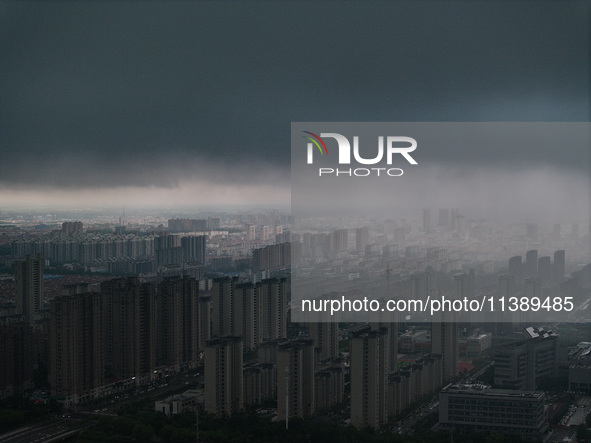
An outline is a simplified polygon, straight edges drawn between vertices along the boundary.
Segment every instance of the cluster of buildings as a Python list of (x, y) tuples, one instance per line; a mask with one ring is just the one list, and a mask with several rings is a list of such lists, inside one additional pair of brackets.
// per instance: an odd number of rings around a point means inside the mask
[[(218, 417), (230, 416), (260, 404), (276, 403), (278, 419), (307, 418), (350, 401), (350, 423), (357, 427), (384, 428), (392, 418), (398, 417), (429, 396), (440, 392), (440, 424), (442, 428), (466, 428), (494, 432), (508, 432), (539, 441), (549, 433), (543, 393), (539, 391), (542, 381), (568, 372), (570, 390), (591, 392), (591, 344), (584, 342), (573, 348), (561, 367), (557, 335), (541, 328), (526, 327), (523, 338), (494, 348), (494, 389), (482, 385), (457, 383), (460, 351), (475, 357), (492, 346), (492, 332), (479, 330), (460, 339), (460, 323), (436, 315), (427, 320), (431, 329), (408, 331), (399, 336), (401, 318), (374, 318), (348, 331), (348, 352), (342, 352), (343, 335), (336, 320), (323, 318), (305, 325), (309, 333), (288, 339), (290, 316), (288, 281), (284, 278), (255, 278), (248, 282), (238, 277), (203, 278), (207, 241), (201, 231), (219, 228), (219, 217), (205, 220), (169, 219), (168, 232), (157, 235), (84, 233), (80, 222), (64, 223), (61, 231), (48, 241), (18, 240), (12, 244), (18, 254), (37, 253), (15, 263), (18, 320), (3, 320), (0, 329), (0, 352), (9, 357), (0, 361), (0, 395), (6, 396), (31, 386), (35, 364), (47, 363), (52, 394), (76, 404), (148, 382), (166, 372), (177, 372), (204, 364), (204, 390), (170, 398), (156, 403), (156, 409), (171, 415), (195, 405), (202, 394), (204, 410)], [(446, 248), (406, 245), (407, 233), (402, 227), (392, 230), (400, 245), (375, 248), (368, 227), (356, 228), (354, 243), (348, 229), (293, 235), (263, 226), (258, 232), (254, 224), (246, 226), (246, 239), (275, 236), (287, 241), (254, 249), (247, 265), (255, 273), (287, 268), (302, 257), (309, 263), (335, 265), (335, 280), (326, 275), (310, 278), (306, 286), (315, 297), (340, 289), (335, 283), (351, 263), (360, 270), (348, 277), (387, 280), (387, 290), (403, 298), (423, 300), (438, 292), (436, 272), (461, 268)], [(57, 253), (53, 245), (68, 245), (71, 260), (76, 248), (96, 257), (99, 251), (108, 258), (150, 259), (154, 281), (131, 277), (108, 280), (95, 289), (83, 284), (65, 288), (63, 294), (50, 301), (49, 311), (43, 307), (43, 252), (53, 261), (67, 253)], [(579, 291), (589, 283), (589, 266), (565, 279), (565, 250), (557, 250), (551, 260), (530, 249), (523, 262), (521, 255), (510, 258), (507, 273), (490, 275), (494, 292), (506, 297), (522, 293), (533, 298), (549, 288), (567, 293)], [(430, 213), (423, 211), (423, 228), (425, 235), (437, 230), (456, 233), (463, 232), (465, 221), (460, 214), (441, 210), (437, 227), (432, 226)], [(473, 299), (478, 293), (473, 270), (451, 277), (447, 290), (455, 297)], [(513, 332), (525, 325), (527, 318), (516, 316), (504, 320), (509, 327), (494, 331)], [(220, 256), (209, 259), (220, 270), (232, 266), (232, 257)], [(398, 352), (416, 354), (413, 363), (399, 366)], [(388, 268), (373, 266), (385, 257), (389, 258)]]
[(18, 239), (12, 242), (12, 255), (18, 257), (41, 254), (53, 264), (60, 264), (72, 262), (83, 264), (89, 264), (96, 261), (111, 259), (136, 259), (154, 256), (154, 247), (155, 235), (141, 234), (87, 233), (79, 231), (72, 231), (65, 234), (61, 231), (40, 238), (32, 239)]

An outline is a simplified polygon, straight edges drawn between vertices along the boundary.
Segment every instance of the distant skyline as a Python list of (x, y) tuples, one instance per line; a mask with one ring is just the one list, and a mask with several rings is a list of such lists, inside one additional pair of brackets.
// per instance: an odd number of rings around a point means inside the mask
[[(16, 205), (68, 207), (258, 205), (290, 205), (290, 122), (295, 121), (588, 121), (590, 109), (589, 4), (582, 2), (339, 2), (337, 7), (331, 2), (6, 2), (0, 5), (0, 209)], [(493, 162), (510, 167), (512, 157), (472, 151), (467, 163)], [(588, 173), (588, 165), (573, 157), (555, 166), (566, 172)]]

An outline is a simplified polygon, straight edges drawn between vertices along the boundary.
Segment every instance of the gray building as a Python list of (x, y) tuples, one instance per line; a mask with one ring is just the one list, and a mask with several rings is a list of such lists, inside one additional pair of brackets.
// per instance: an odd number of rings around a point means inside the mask
[(558, 344), (557, 335), (550, 331), (529, 327), (524, 330), (528, 338), (496, 348), (494, 359), (494, 385), (505, 389), (528, 390), (535, 390), (542, 378), (558, 376)]
[(44, 262), (42, 253), (35, 256), (27, 255), (25, 260), (15, 262), (15, 274), (16, 300), (17, 310), (19, 314), (23, 315), (25, 322), (33, 326), (37, 316), (43, 307), (43, 274)]
[(494, 389), (484, 385), (450, 384), (443, 389), (439, 396), (439, 423), (441, 428), (446, 429), (467, 428), (472, 430), (493, 433), (505, 433), (519, 436), (534, 441), (544, 441), (549, 433), (549, 427), (547, 415), (545, 409), (545, 396), (544, 392), (528, 391), (517, 391)]
[(243, 410), (244, 401), (243, 386), (243, 350), (242, 337), (233, 337), (230, 336), (208, 340), (205, 350), (205, 375), (205, 411), (219, 417), (230, 416)]

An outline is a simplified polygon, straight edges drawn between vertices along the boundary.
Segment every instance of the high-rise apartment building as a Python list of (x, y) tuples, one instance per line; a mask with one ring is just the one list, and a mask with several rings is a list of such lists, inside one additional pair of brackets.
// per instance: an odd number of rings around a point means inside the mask
[(444, 208), (440, 208), (439, 211), (438, 221), (438, 225), (445, 231), (449, 230), (450, 226), (449, 215), (449, 209)]
[(338, 329), (338, 322), (327, 319), (323, 320), (319, 318), (320, 321), (309, 324), (310, 337), (314, 340), (317, 354), (319, 360), (323, 360), (327, 358), (335, 358), (339, 356)]
[(362, 227), (360, 228), (356, 228), (356, 251), (359, 252), (365, 252), (365, 248), (369, 243), (369, 228), (367, 227)]
[(234, 288), (233, 305), (233, 333), (243, 337), (243, 345), (245, 349), (256, 349), (261, 341), (260, 318), (261, 311), (260, 306), (260, 292), (259, 287), (252, 283), (243, 283), (241, 284), (236, 284)]
[(76, 295), (60, 296), (53, 299), (50, 304), (50, 331), (49, 340), (50, 346), (49, 373), (52, 395), (74, 397), (75, 402), (91, 399), (91, 390), (104, 384), (105, 363), (104, 354), (104, 341), (102, 295), (97, 293), (85, 293)]
[(330, 251), (334, 253), (343, 252), (348, 249), (348, 229), (339, 229), (332, 232), (330, 238)]
[(212, 301), (212, 337), (218, 337), (230, 335), (237, 336), (244, 336), (245, 340), (244, 346), (249, 349), (257, 347), (262, 341), (286, 337), (287, 331), (287, 283), (285, 278), (279, 279), (267, 279), (255, 284), (248, 283), (240, 285), (238, 277), (223, 277), (214, 279), (211, 293)]
[(156, 309), (156, 320), (158, 328), (157, 335), (157, 365), (175, 366), (179, 370), (182, 365), (199, 360), (200, 307), (198, 291), (198, 281), (191, 278), (166, 279), (157, 286)]
[(538, 277), (541, 281), (542, 284), (551, 283), (554, 278), (551, 257), (549, 256), (543, 256), (538, 259)]
[(135, 377), (150, 377), (156, 365), (156, 304), (155, 289), (153, 285), (146, 283), (140, 283), (137, 277), (129, 277), (111, 280), (101, 283), (101, 289), (103, 308), (103, 313), (105, 320), (105, 363), (114, 378), (125, 379)]
[(277, 350), (277, 404), (278, 420), (284, 420), (287, 416), (292, 417), (309, 418), (314, 414), (315, 406), (314, 378), (315, 374), (314, 343), (313, 339), (295, 339), (285, 343), (279, 344)]
[(43, 276), (44, 262), (42, 253), (35, 256), (27, 255), (25, 260), (16, 261), (14, 265), (15, 273), (16, 298), (17, 312), (23, 316), (26, 323), (33, 326), (39, 312), (43, 307)]
[(205, 364), (205, 411), (219, 417), (228, 417), (243, 411), (244, 402), (243, 385), (243, 350), (241, 337), (226, 336), (209, 340), (206, 345), (204, 358)]
[(198, 324), (199, 328), (199, 332), (198, 334), (199, 340), (198, 347), (199, 345), (199, 350), (203, 350), (207, 341), (211, 339), (211, 296), (199, 296), (199, 320)]
[(382, 427), (386, 424), (388, 416), (387, 406), (388, 376), (389, 357), (388, 352), (388, 333), (387, 328), (372, 330), (368, 328), (357, 333), (351, 340), (350, 370), (351, 380), (351, 424), (356, 427), (361, 428), (367, 427), (378, 428)]
[(276, 377), (277, 373), (276, 368), (273, 364), (267, 363), (258, 363), (244, 368), (243, 374), (244, 380), (244, 407), (258, 405), (266, 401), (276, 399), (276, 394), (277, 382)]
[(448, 312), (444, 319), (439, 312), (434, 317), (432, 324), (432, 354), (441, 356), (442, 380), (444, 384), (448, 383), (454, 379), (458, 373), (459, 344), (458, 337), (458, 324)]
[(431, 231), (431, 213), (430, 209), (427, 208), (422, 210), (422, 228), (423, 232), (428, 233), (432, 232)]
[(234, 332), (234, 293), (235, 285), (238, 284), (238, 277), (222, 277), (214, 279), (211, 292), (212, 306), (212, 337), (218, 337), (236, 335)]
[(454, 279), (455, 295), (456, 299), (463, 300), (465, 296), (469, 299), (474, 298), (475, 292), (475, 277), (474, 270), (471, 269), (469, 273), (465, 273), (454, 276), (453, 281)]
[(557, 285), (564, 281), (565, 275), (565, 250), (559, 250), (554, 252), (554, 262), (553, 266), (554, 274), (554, 284)]
[(14, 323), (0, 326), (0, 365), (0, 398), (3, 398), (19, 394), (25, 390), (34, 387), (34, 365), (38, 363), (38, 332), (30, 325), (23, 323)]
[(181, 246), (181, 240), (179, 236), (175, 235), (171, 235), (167, 233), (164, 233), (154, 239), (154, 254), (157, 267), (158, 266), (163, 266), (171, 264), (180, 265), (183, 261), (183, 250)]
[(524, 278), (538, 278), (538, 250), (531, 250), (526, 252), (526, 259), (524, 269)]
[(264, 280), (256, 285), (259, 292), (260, 307), (261, 311), (260, 316), (260, 328), (262, 340), (273, 340), (287, 337), (287, 282), (286, 278), (274, 278)]
[(314, 388), (315, 396), (315, 406), (316, 410), (325, 410), (343, 402), (344, 392), (344, 372), (342, 367), (332, 366), (320, 370), (315, 373), (315, 384)]
[(181, 238), (181, 245), (183, 257), (183, 262), (197, 262), (203, 265), (205, 264), (206, 250), (206, 236), (186, 236)]
[[(519, 328), (521, 320), (519, 311), (512, 312), (508, 314), (499, 310), (497, 310), (495, 314), (498, 327), (497, 328), (497, 333), (504, 331), (507, 335), (515, 329)], [(513, 275), (509, 274), (499, 276), (499, 297), (505, 300), (509, 300), (509, 298), (514, 296), (515, 292), (515, 280)]]
[(509, 275), (513, 275), (515, 283), (517, 287), (521, 287), (522, 285), (523, 274), (522, 267), (522, 256), (514, 256), (509, 259)]
[(66, 236), (71, 234), (78, 233), (83, 231), (83, 226), (82, 222), (78, 221), (73, 221), (75, 222), (63, 222), (61, 228), (61, 233)]

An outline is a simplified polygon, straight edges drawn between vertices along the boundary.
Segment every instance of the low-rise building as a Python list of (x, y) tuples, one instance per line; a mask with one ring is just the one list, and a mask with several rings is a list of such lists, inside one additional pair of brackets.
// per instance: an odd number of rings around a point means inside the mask
[(570, 351), (568, 357), (568, 374), (569, 390), (591, 394), (591, 342), (581, 342)]
[(442, 429), (466, 428), (476, 431), (517, 435), (535, 441), (545, 441), (549, 434), (549, 427), (547, 414), (545, 408), (545, 393), (536, 391), (520, 391), (493, 389), (486, 385), (453, 383), (447, 386), (441, 391), (439, 398), (439, 424)]
[(203, 393), (196, 390), (189, 390), (181, 394), (169, 397), (164, 400), (155, 402), (155, 411), (163, 413), (168, 416), (173, 415), (180, 414), (186, 411), (195, 411), (198, 403), (203, 403)]

